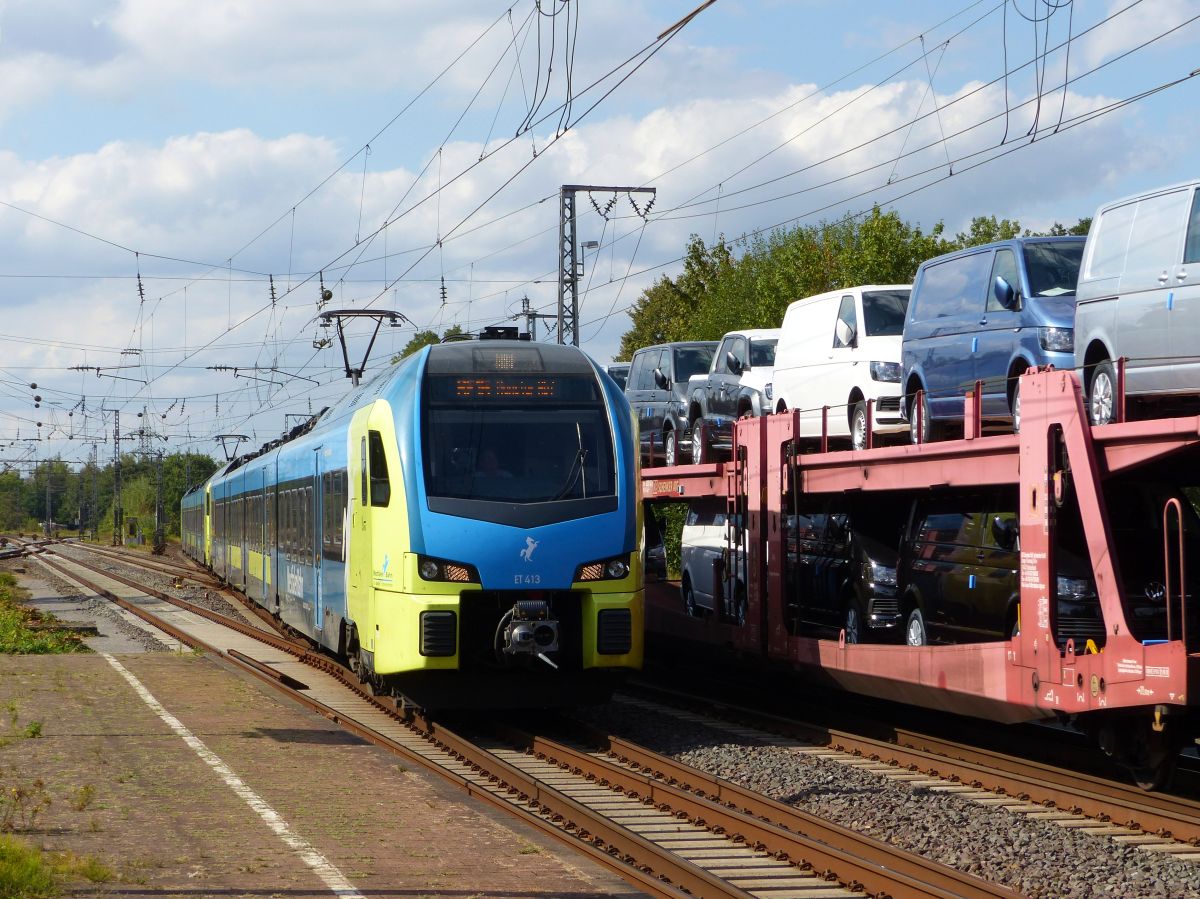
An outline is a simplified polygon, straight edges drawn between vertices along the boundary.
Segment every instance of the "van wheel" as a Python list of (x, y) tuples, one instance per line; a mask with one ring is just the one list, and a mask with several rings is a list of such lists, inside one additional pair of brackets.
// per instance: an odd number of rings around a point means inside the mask
[(677, 463), (677, 441), (675, 431), (673, 429), (666, 431), (664, 437), (664, 459), (666, 467), (674, 467)]
[(735, 588), (732, 606), (729, 610), (729, 618), (736, 626), (743, 626), (746, 620), (747, 604), (746, 592), (744, 585), (739, 582)]
[(857, 598), (851, 597), (847, 599), (843, 617), (843, 627), (846, 644), (859, 644), (864, 642), (863, 621), (860, 606)]
[(1088, 407), (1089, 417), (1093, 425), (1102, 425), (1112, 423), (1115, 417), (1116, 397), (1116, 378), (1112, 363), (1106, 359), (1096, 367), (1092, 377), (1088, 394)]
[(922, 613), (919, 608), (914, 608), (910, 613), (907, 620), (905, 636), (907, 646), (924, 646), (928, 644), (928, 640)]
[(866, 406), (865, 402), (859, 401), (854, 405), (850, 422), (850, 427), (852, 446), (854, 450), (866, 449), (867, 445), (868, 424)]
[(1015, 383), (1010, 406), (1012, 416), (1013, 428), (1014, 433), (1020, 433), (1021, 413), (1021, 383), (1019, 377)]
[(685, 575), (682, 582), (681, 589), (684, 608), (686, 614), (690, 617), (698, 617), (698, 610), (695, 601), (694, 591), (689, 577)]
[(909, 407), (910, 441), (914, 444), (931, 442), (933, 430), (929, 415), (929, 405), (927, 396), (922, 390), (920, 394), (921, 424), (920, 432), (918, 435), (917, 410), (917, 397), (914, 395)]
[(696, 419), (692, 425), (691, 437), (692, 451), (692, 458), (691, 460), (693, 464), (701, 464), (708, 461), (706, 448), (704, 444), (704, 428), (702, 427), (703, 419)]

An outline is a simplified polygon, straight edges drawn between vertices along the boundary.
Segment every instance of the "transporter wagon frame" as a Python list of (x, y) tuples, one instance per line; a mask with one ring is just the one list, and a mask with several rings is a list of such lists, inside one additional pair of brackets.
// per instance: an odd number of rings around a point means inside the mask
[[(1077, 377), (1071, 372), (1043, 370), (1022, 375), (1023, 418), (1021, 433), (982, 437), (977, 393), (968, 393), (964, 439), (929, 444), (839, 452), (800, 453), (801, 435), (796, 412), (737, 422), (734, 462), (643, 471), (643, 498), (648, 502), (718, 496), (746, 517), (746, 555), (745, 564), (748, 602), (744, 627), (733, 624), (733, 616), (689, 617), (672, 591), (655, 592), (648, 605), (648, 630), (798, 667), (817, 670), (844, 689), (902, 702), (1007, 722), (1063, 717), (1094, 737), (1146, 787), (1164, 784), (1180, 748), (1197, 735), (1197, 681), (1200, 677), (1200, 593), (1194, 583), (1199, 565), (1197, 517), (1180, 485), (1200, 460), (1200, 419), (1193, 417), (1089, 426)], [(799, 495), (918, 496), (991, 487), (1017, 488), (1019, 499), (1019, 632), (1007, 640), (934, 646), (847, 644), (844, 630), (838, 640), (818, 639), (789, 630), (786, 520)], [(1079, 644), (1058, 634), (1056, 536), (1071, 520), (1080, 526), (1104, 623), (1104, 640)], [(1107, 506), (1132, 489), (1155, 500), (1163, 525), (1155, 547), (1123, 545)], [(1162, 608), (1152, 619), (1138, 618), (1148, 599)], [(730, 539), (728, 554), (736, 554), (742, 541)], [(1149, 577), (1143, 598), (1138, 577)]]

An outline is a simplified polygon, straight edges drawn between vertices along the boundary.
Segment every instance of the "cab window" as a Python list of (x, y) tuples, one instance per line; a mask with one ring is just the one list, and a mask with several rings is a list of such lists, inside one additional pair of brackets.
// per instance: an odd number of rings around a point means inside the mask
[(996, 296), (994, 289), (997, 277), (1003, 277), (1012, 288), (1015, 293), (1019, 293), (1021, 289), (1020, 277), (1014, 253), (1008, 249), (1000, 249), (996, 253), (991, 275), (988, 286), (988, 296), (986, 308), (987, 312), (998, 312), (1007, 311)]
[(388, 475), (388, 468), (382, 438), (379, 431), (372, 430), (368, 431), (370, 463), (370, 502), (372, 506), (381, 507), (387, 507), (390, 500), (390, 483)]
[(857, 333), (855, 302), (853, 295), (844, 295), (841, 300), (832, 344), (834, 348), (845, 348), (853, 345), (853, 335)]

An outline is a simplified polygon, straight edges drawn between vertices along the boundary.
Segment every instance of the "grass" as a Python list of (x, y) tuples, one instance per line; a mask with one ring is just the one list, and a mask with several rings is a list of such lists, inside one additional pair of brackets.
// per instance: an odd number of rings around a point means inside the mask
[(56, 621), (53, 617), (21, 605), (24, 592), (17, 584), (15, 577), (9, 572), (0, 570), (0, 653), (11, 654), (52, 654), (90, 651), (80, 635), (51, 627), (34, 629), (30, 626)]
[(60, 894), (59, 881), (54, 865), (41, 852), (12, 837), (0, 835), (0, 895), (9, 899), (38, 899), (56, 896)]

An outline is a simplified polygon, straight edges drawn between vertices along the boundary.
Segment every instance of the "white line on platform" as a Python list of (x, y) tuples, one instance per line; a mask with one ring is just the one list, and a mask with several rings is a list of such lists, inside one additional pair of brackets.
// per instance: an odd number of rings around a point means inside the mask
[(149, 707), (215, 771), (237, 795), (241, 797), (287, 845), (316, 873), (335, 895), (352, 899), (364, 899), (342, 873), (308, 842), (294, 832), (279, 814), (251, 789), (214, 753), (184, 725), (161, 705), (138, 679), (110, 654), (104, 653), (103, 657), (122, 675)]

